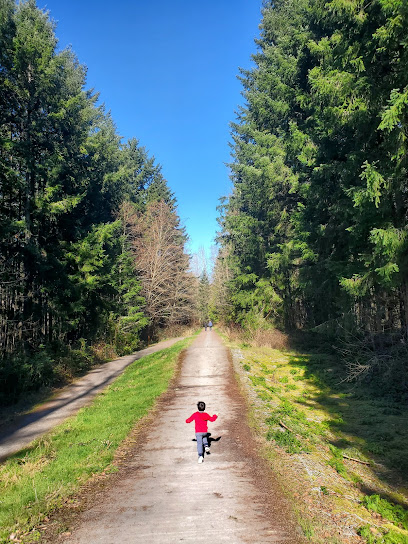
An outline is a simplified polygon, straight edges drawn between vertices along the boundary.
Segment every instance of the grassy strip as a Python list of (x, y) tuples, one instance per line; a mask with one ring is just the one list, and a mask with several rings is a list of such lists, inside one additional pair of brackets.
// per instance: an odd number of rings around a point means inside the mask
[(187, 339), (159, 352), (143, 357), (128, 367), (120, 377), (96, 397), (92, 405), (81, 409), (78, 414), (59, 426), (7, 460), (0, 468), (0, 543), (8, 543), (10, 534), (20, 535), (27, 532), (37, 525), (47, 514), (60, 505), (94, 474), (106, 471), (113, 459), (117, 448), (128, 434), (137, 421), (147, 414), (154, 404), (156, 399), (167, 389), (175, 371), (179, 354), (191, 340)]
[[(252, 425), (269, 443), (265, 455), (280, 473), (285, 474), (287, 489), (299, 506), (299, 519), (307, 522), (302, 532), (310, 542), (355, 542), (349, 538), (333, 537), (323, 519), (319, 522), (320, 505), (327, 504), (326, 514), (338, 519), (345, 516), (368, 544), (408, 544), (407, 516), (407, 500), (400, 486), (400, 479), (406, 481), (408, 446), (407, 408), (374, 394), (368, 389), (352, 386), (342, 381), (344, 370), (340, 361), (328, 354), (319, 353), (299, 354), (240, 344), (240, 354), (241, 378), (249, 391)], [(310, 517), (301, 504), (308, 504), (313, 513)]]
[(387, 530), (385, 533), (380, 530), (376, 529), (373, 533), (373, 528), (369, 526), (365, 526), (360, 529), (358, 534), (369, 544), (407, 544), (408, 540), (407, 536), (395, 530)]

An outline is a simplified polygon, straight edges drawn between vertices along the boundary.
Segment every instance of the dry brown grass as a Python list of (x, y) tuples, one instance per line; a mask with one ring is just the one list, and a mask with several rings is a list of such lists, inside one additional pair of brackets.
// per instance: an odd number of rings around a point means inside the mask
[(289, 348), (289, 340), (288, 335), (276, 329), (271, 328), (269, 329), (260, 329), (253, 331), (246, 331), (240, 327), (235, 325), (236, 326), (226, 326), (221, 328), (232, 342), (244, 343), (256, 347), (267, 347), (279, 350), (285, 350)]
[(113, 345), (107, 344), (103, 342), (99, 342), (94, 344), (93, 344), (91, 348), (91, 352), (96, 361), (104, 361), (113, 360), (117, 358), (118, 356)]
[(26, 477), (33, 477), (52, 461), (53, 457), (52, 455), (50, 456), (43, 456), (34, 459), (24, 458), (20, 459), (11, 470), (7, 467), (0, 467), (0, 477), (5, 489), (12, 487)]
[(264, 347), (268, 347), (279, 350), (283, 350), (288, 349), (289, 345), (289, 340), (287, 335), (276, 329), (269, 329), (267, 330), (258, 330), (252, 335), (251, 340), (251, 345), (255, 346)]
[(160, 341), (171, 338), (185, 337), (192, 336), (197, 329), (198, 328), (193, 326), (187, 325), (178, 324), (174, 324), (158, 331), (157, 337), (158, 341)]

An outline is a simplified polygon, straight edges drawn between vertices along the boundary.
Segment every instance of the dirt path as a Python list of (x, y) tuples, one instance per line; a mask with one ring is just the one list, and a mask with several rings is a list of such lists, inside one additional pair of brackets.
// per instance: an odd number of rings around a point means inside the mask
[[(144, 544), (205, 543), (209, 542), (239, 544), (249, 543), (256, 544), (283, 542), (295, 543), (299, 541), (282, 495), (263, 461), (257, 456), (252, 437), (245, 421), (245, 407), (233, 376), (229, 353), (215, 332), (203, 331), (185, 353), (179, 379), (160, 405), (154, 420), (139, 441), (126, 463), (110, 484), (91, 501), (93, 506), (78, 515), (72, 534), (64, 540), (65, 544), (127, 544), (139, 542)], [(217, 413), (220, 418), (209, 426), (213, 438), (221, 438), (211, 444), (211, 453), (202, 465), (197, 463), (196, 442), (191, 441), (194, 436), (194, 424), (187, 425), (184, 420), (195, 411), (197, 400), (205, 400), (209, 414)]]
[(121, 374), (128, 365), (144, 356), (168, 347), (181, 340), (181, 337), (161, 342), (128, 356), (122, 357), (99, 366), (95, 368), (83, 377), (61, 391), (53, 400), (41, 405), (34, 411), (20, 417), (10, 425), (0, 430), (0, 462), (29, 444), (32, 441), (51, 429), (56, 425), (75, 413), (82, 407), (90, 402), (96, 394), (112, 382), (115, 378)]

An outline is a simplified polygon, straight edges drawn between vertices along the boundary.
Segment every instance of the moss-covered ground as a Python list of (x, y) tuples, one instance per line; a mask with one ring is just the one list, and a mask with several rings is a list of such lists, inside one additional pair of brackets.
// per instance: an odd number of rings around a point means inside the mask
[(231, 343), (237, 375), (249, 402), (251, 424), (263, 443), (263, 452), (272, 464), (295, 508), (305, 536), (312, 543), (333, 543), (408, 544), (408, 503), (406, 490), (408, 481), (408, 408), (372, 392), (367, 388), (346, 382), (343, 363), (332, 354), (291, 352)]

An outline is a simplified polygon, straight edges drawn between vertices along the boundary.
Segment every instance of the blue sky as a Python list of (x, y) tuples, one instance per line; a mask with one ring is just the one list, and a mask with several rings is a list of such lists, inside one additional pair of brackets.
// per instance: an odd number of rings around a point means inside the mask
[(114, 2), (86, 0), (37, 0), (37, 6), (48, 9), (57, 24), (56, 32), (61, 48), (71, 45), (80, 62), (88, 67), (87, 87), (100, 92), (100, 99), (111, 112), (119, 133), (125, 140), (135, 136), (162, 167), (162, 171), (178, 201), (178, 212), (190, 238), (189, 250), (195, 252), (203, 246), (208, 252), (217, 230), (216, 209), (220, 197), (228, 195), (231, 187), (228, 168), (223, 164), (230, 161), (230, 122), (235, 120), (235, 112), (243, 100), (241, 83), (236, 79), (240, 68), (251, 67), (251, 55), (257, 50), (253, 40), (259, 35), (258, 25), (261, 19), (261, 0), (208, 0), (204, 2), (181, 0), (120, 0)]

